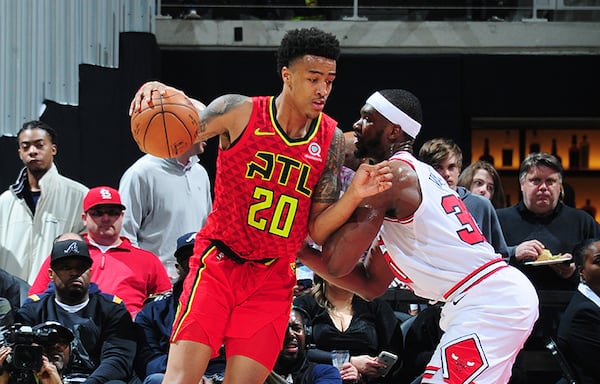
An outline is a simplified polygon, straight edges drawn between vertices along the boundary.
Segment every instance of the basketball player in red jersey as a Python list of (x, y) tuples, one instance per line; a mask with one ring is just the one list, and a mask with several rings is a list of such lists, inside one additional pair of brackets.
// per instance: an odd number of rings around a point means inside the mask
[[(198, 140), (206, 140), (218, 134), (220, 139), (213, 209), (204, 228), (198, 233), (188, 275), (174, 324), (164, 383), (198, 384), (210, 359), (224, 342), (227, 355), (225, 383), (262, 384), (273, 367), (282, 344), (288, 321), (295, 276), (295, 255), (308, 234), (318, 244), (348, 219), (349, 215), (362, 199), (391, 187), (391, 174), (387, 163), (360, 167), (352, 183), (337, 203), (340, 192), (339, 172), (344, 160), (344, 137), (336, 122), (322, 112), (336, 76), (336, 62), (340, 51), (338, 39), (315, 28), (288, 31), (278, 51), (278, 66), (283, 82), (282, 92), (276, 97), (250, 97), (239, 95), (225, 95), (214, 100), (203, 110), (199, 107), (201, 124)], [(151, 99), (152, 91), (164, 94), (181, 91), (157, 82), (148, 82), (141, 87), (131, 104), (130, 113)]]

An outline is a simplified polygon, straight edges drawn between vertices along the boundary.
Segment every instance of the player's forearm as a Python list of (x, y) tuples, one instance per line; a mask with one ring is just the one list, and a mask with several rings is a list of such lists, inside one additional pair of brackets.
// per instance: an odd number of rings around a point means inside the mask
[(344, 194), (339, 200), (325, 208), (312, 219), (309, 224), (309, 233), (312, 240), (321, 246), (332, 234), (346, 223), (360, 204), (362, 199), (353, 195)]
[(315, 273), (322, 277), (329, 282), (354, 292), (360, 296), (367, 300), (371, 300), (375, 297), (380, 296), (383, 292), (377, 286), (376, 282), (370, 279), (367, 272), (362, 263), (355, 263), (349, 273), (343, 276), (337, 276), (329, 273), (327, 264), (323, 259), (320, 251), (314, 249), (306, 244), (298, 253), (297, 255), (301, 262), (307, 266)]

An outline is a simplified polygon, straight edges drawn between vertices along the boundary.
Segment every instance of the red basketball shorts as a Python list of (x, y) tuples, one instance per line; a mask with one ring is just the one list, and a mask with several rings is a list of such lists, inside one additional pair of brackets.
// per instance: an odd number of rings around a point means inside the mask
[(244, 355), (261, 363), (271, 370), (282, 347), (291, 308), (292, 292), (295, 281), (295, 265), (286, 258), (276, 259), (269, 263), (235, 261), (221, 253), (210, 241), (197, 239), (195, 246), (196, 253), (190, 259), (190, 271), (185, 281), (173, 327), (171, 342), (182, 340), (190, 340), (210, 346), (215, 357), (224, 343), (227, 356), (236, 355)]

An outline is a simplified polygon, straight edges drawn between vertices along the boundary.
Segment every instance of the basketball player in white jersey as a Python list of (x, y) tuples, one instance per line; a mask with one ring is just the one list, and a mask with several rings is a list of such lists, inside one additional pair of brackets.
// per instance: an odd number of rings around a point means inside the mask
[[(421, 127), (422, 114), (419, 100), (407, 90), (392, 89), (375, 92), (361, 109), (361, 118), (353, 126), (357, 139), (356, 157), (372, 157), (377, 161), (388, 160), (394, 176), (391, 189), (365, 200), (347, 223), (343, 226), (324, 244), (322, 254), (307, 246), (299, 254), (302, 261), (317, 273), (334, 283), (352, 290), (368, 300), (383, 294), (395, 276), (420, 296), (445, 303), (442, 310), (440, 325), (444, 333), (423, 375), (422, 383), (491, 383), (508, 383), (516, 356), (529, 335), (538, 316), (538, 298), (533, 286), (521, 272), (507, 264), (484, 238), (462, 201), (435, 169), (417, 160), (412, 153), (412, 145)], [(371, 252), (363, 263), (357, 263), (362, 253), (372, 245)]]

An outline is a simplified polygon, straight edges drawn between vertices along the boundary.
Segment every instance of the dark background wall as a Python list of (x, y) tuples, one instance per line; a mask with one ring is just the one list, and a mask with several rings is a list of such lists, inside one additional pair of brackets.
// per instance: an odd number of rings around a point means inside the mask
[[(385, 88), (405, 88), (416, 94), (422, 101), (424, 112), (424, 126), (416, 144), (418, 148), (424, 141), (437, 136), (451, 137), (462, 147), (466, 159), (470, 158), (470, 120), (475, 117), (600, 117), (597, 92), (600, 87), (600, 55), (493, 55), (471, 54), (342, 54), (338, 66), (338, 75), (325, 111), (336, 118), (342, 130), (349, 130), (366, 98), (375, 90)], [(60, 172), (89, 186), (104, 185), (116, 186), (123, 171), (141, 155), (130, 135), (128, 112), (129, 101), (144, 80), (157, 79), (182, 89), (189, 95), (205, 102), (225, 93), (237, 93), (249, 95), (272, 95), (280, 93), (281, 84), (275, 69), (275, 50), (203, 50), (159, 49), (153, 35), (142, 33), (123, 33), (120, 42), (120, 64), (118, 69), (103, 68), (89, 65), (80, 65), (80, 103), (78, 107), (64, 106), (50, 101), (42, 118), (59, 131), (59, 146), (56, 161)], [(3, 191), (13, 181), (21, 165), (17, 156), (15, 138), (1, 137), (0, 142), (0, 187)], [(212, 139), (202, 160), (210, 174), (214, 175), (214, 157), (216, 153), (216, 140)]]

